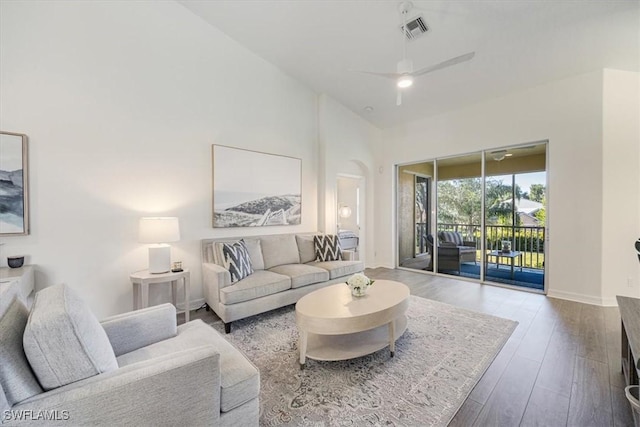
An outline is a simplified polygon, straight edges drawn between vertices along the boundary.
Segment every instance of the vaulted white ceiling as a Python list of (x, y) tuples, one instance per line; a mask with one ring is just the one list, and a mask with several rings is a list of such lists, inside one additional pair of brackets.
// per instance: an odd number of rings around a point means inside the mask
[[(394, 80), (350, 71), (350, 69), (393, 72), (402, 56), (402, 35), (397, 1), (351, 0), (239, 0), (226, 1), (181, 0), (184, 6), (246, 47), (319, 93), (326, 93), (379, 127), (387, 127), (447, 111), (550, 81), (603, 68), (640, 71), (640, 3), (636, 0), (615, 1), (603, 0), (545, 1), (541, 0), (459, 1), (445, 0), (413, 1), (414, 8), (408, 17), (422, 15), (430, 31), (416, 40), (407, 43), (407, 57), (412, 59), (416, 70), (471, 51), (477, 52), (474, 60), (418, 77), (412, 88), (405, 91), (402, 106), (396, 106), (396, 89)], [(365, 110), (366, 106), (374, 107), (372, 113)]]

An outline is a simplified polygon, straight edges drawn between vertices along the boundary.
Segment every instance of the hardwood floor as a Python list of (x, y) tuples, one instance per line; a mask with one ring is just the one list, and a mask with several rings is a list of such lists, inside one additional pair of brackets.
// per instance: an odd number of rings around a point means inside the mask
[(405, 283), (411, 289), (411, 294), (518, 321), (519, 325), (452, 421), (452, 426), (633, 426), (632, 412), (624, 394), (624, 378), (621, 372), (620, 355), (620, 319), (617, 307), (601, 307), (551, 298), (541, 295), (406, 271), (379, 268), (365, 271), (372, 278), (395, 280)]
[[(624, 378), (621, 372), (620, 355), (620, 319), (617, 307), (601, 307), (551, 298), (541, 295), (408, 271), (379, 268), (365, 271), (370, 278), (396, 280), (406, 284), (414, 295), (517, 321), (519, 325), (451, 422), (450, 426), (633, 426), (632, 412), (624, 394)], [(192, 318), (205, 318), (209, 322), (214, 314), (202, 310), (192, 314)]]

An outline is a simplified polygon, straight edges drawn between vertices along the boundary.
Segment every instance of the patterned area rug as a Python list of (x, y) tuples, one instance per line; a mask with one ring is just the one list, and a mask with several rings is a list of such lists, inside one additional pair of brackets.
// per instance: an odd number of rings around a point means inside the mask
[[(369, 425), (404, 426), (447, 425), (514, 330), (517, 322), (466, 310), (411, 295), (410, 305), (407, 312), (408, 328), (402, 337), (397, 340), (395, 358), (390, 358), (388, 347), (370, 355), (347, 361), (323, 362), (308, 359), (305, 370), (299, 370), (294, 305), (233, 323), (232, 333), (225, 337), (244, 352), (259, 369), (261, 374), (260, 411), (260, 426), (292, 425), (299, 426), (354, 426)], [(220, 321), (211, 325), (224, 334)]]

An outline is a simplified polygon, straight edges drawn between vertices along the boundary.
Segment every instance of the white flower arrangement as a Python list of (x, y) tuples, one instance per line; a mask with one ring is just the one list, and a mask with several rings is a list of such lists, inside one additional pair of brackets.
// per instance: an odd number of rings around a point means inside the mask
[(348, 279), (346, 283), (349, 287), (353, 295), (357, 296), (361, 296), (365, 294), (367, 289), (372, 285), (373, 285), (375, 281), (370, 279), (362, 273), (356, 273)]

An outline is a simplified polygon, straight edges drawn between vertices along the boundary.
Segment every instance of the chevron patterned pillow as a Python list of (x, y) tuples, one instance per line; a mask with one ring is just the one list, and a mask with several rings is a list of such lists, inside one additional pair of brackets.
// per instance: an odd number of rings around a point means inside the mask
[(224, 267), (230, 272), (231, 278), (231, 283), (234, 283), (248, 276), (254, 272), (249, 255), (247, 247), (243, 239), (234, 243), (222, 243), (222, 251)]
[(338, 236), (334, 235), (314, 235), (314, 244), (316, 256), (316, 262), (342, 260), (342, 255), (340, 246)]

